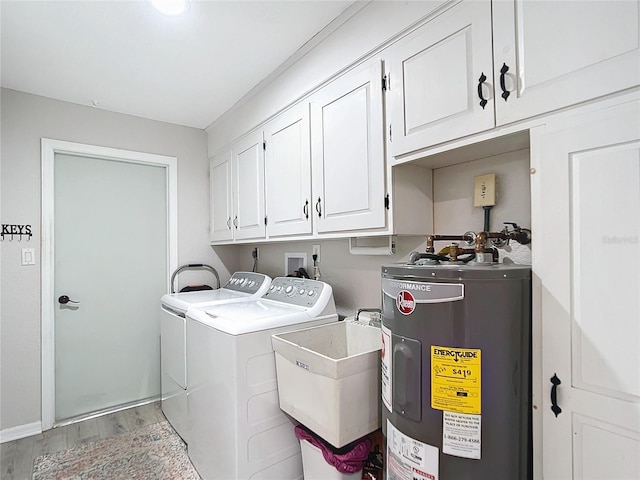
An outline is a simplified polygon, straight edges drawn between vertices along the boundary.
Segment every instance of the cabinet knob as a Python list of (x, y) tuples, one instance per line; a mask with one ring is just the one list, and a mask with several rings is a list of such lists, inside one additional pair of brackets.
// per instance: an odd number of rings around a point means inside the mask
[(479, 104), (482, 108), (483, 110), (488, 102), (487, 99), (484, 98), (482, 90), (482, 86), (486, 80), (487, 79), (486, 75), (482, 72), (480, 77), (478, 81), (479, 82), (477, 88), (478, 96), (481, 100)]

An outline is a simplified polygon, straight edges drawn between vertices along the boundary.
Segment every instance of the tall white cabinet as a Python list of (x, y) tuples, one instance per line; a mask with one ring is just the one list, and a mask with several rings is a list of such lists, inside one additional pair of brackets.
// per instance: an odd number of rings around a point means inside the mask
[(538, 290), (541, 344), (534, 360), (540, 361), (541, 398), (536, 402), (542, 410), (542, 477), (546, 480), (587, 479), (616, 480), (640, 478), (640, 119), (640, 103), (636, 100), (550, 121), (534, 130), (532, 136), (532, 227), (534, 234), (533, 269)]

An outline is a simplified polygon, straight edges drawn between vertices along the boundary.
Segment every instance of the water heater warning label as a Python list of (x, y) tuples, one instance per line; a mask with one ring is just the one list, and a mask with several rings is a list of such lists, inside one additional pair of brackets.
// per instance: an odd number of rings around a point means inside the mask
[(481, 349), (465, 349), (431, 345), (431, 405), (432, 409), (468, 414), (481, 414)]
[(481, 459), (481, 415), (472, 415), (449, 412), (445, 411), (443, 414), (443, 435), (442, 452), (451, 455), (466, 458), (477, 459)]
[(404, 434), (393, 425), (390, 420), (387, 420), (387, 435), (386, 480), (439, 480), (439, 448), (419, 441)]

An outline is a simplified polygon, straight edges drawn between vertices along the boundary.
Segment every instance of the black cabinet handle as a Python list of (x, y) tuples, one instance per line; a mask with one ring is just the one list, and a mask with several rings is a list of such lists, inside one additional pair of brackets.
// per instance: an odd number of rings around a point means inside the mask
[(500, 71), (500, 86), (502, 90), (502, 94), (501, 95), (504, 100), (507, 101), (508, 97), (509, 97), (510, 93), (506, 88), (505, 81), (505, 76), (508, 71), (509, 71), (509, 67), (504, 62), (503, 65)]
[(228, 219), (226, 223), (229, 230), (231, 230), (231, 217), (228, 217)]
[(305, 204), (303, 207), (303, 212), (305, 216), (306, 219), (310, 218), (309, 217), (309, 211), (308, 209), (309, 205), (309, 201), (307, 200), (305, 200)]
[(479, 104), (484, 109), (488, 101), (483, 97), (482, 88), (483, 83), (485, 82), (487, 78), (483, 71), (478, 81), (479, 82), (477, 88), (478, 96), (481, 100)]
[(234, 218), (233, 223), (234, 226), (237, 230), (238, 226), (238, 219), (237, 214)]
[(551, 393), (551, 405), (552, 403), (551, 409), (556, 417), (562, 412), (562, 409), (558, 406), (557, 401), (557, 388), (561, 383), (561, 381), (554, 372), (554, 376), (550, 380), (552, 384)]
[(316, 204), (315, 208), (317, 212), (319, 217), (323, 216), (322, 215), (321, 202), (321, 198), (319, 197)]

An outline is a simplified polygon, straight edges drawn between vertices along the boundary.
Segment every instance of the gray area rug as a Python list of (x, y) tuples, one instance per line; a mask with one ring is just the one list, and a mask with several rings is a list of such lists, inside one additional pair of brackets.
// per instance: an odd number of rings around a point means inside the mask
[(188, 458), (185, 445), (166, 421), (141, 428), (135, 431), (124, 433), (80, 447), (37, 457), (34, 461), (33, 480), (158, 480), (162, 479), (183, 480), (201, 480)]

